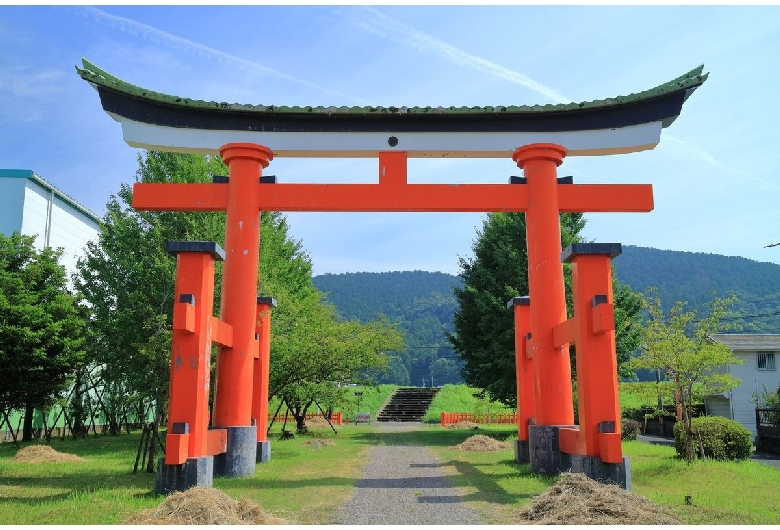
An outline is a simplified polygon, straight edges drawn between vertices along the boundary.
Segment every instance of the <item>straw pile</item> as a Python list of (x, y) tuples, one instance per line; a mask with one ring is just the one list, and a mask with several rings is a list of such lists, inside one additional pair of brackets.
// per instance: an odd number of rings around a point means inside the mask
[(325, 418), (321, 417), (315, 417), (317, 416), (307, 419), (305, 423), (308, 428), (330, 428), (330, 426)]
[(313, 446), (317, 449), (323, 446), (332, 446), (336, 445), (335, 442), (329, 439), (323, 439), (313, 438), (300, 443), (303, 445), (309, 445)]
[(456, 423), (450, 425), (446, 428), (453, 429), (473, 429), (475, 430), (479, 428), (478, 424), (468, 421), (460, 421)]
[(520, 524), (585, 525), (612, 525), (635, 524), (649, 525), (682, 524), (678, 520), (664, 512), (662, 508), (644, 497), (623, 489), (613, 484), (603, 484), (593, 480), (580, 473), (564, 473), (561, 480), (543, 493), (535, 497), (532, 505), (523, 508), (519, 513)]
[(58, 452), (49, 446), (43, 445), (32, 445), (19, 450), (14, 457), (14, 461), (25, 463), (53, 463), (66, 462), (87, 461), (76, 455)]
[(491, 437), (483, 435), (475, 435), (470, 437), (463, 442), (452, 448), (464, 451), (483, 452), (491, 452), (513, 448), (512, 445), (508, 442), (499, 441)]
[(144, 510), (126, 520), (121, 524), (134, 525), (272, 525), (287, 524), (284, 520), (265, 513), (260, 506), (253, 502), (243, 498), (237, 502), (215, 488), (196, 486), (184, 492), (176, 492), (167, 497), (157, 509)]

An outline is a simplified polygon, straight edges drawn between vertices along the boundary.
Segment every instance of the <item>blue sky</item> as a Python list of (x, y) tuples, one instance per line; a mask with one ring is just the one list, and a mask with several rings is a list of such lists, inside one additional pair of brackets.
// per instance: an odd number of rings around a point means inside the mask
[[(539, 104), (592, 100), (636, 92), (662, 84), (703, 63), (710, 79), (685, 103), (681, 116), (663, 134), (658, 148), (633, 155), (565, 158), (558, 175), (573, 175), (576, 183), (650, 183), (654, 186), (655, 209), (652, 213), (590, 214), (584, 233), (588, 240), (729, 255), (780, 263), (780, 247), (764, 248), (780, 241), (780, 176), (777, 166), (780, 114), (780, 7), (557, 6), (428, 6), (310, 6), (283, 7), (33, 6), (0, 7), (0, 167), (33, 170), (102, 217), (108, 197), (124, 182), (133, 182), (139, 151), (124, 144), (119, 124), (102, 111), (96, 91), (78, 77), (74, 68), (84, 57), (123, 80), (156, 91), (197, 99), (271, 105), (473, 106)], [(366, 271), (423, 270), (458, 273), (458, 256), (467, 257), (485, 215), (444, 213), (414, 214), (290, 213), (291, 236), (301, 241), (313, 261), (315, 274)], [(377, 161), (348, 159), (325, 160), (277, 158), (265, 172), (284, 182), (377, 182)], [(508, 160), (409, 160), (409, 183), (503, 182), (520, 171)]]

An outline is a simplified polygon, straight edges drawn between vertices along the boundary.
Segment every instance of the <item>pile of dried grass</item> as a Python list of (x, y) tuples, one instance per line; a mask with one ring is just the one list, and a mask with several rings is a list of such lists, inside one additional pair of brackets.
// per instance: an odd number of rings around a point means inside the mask
[(323, 446), (332, 446), (336, 445), (334, 441), (329, 439), (325, 439), (313, 438), (300, 443), (303, 445), (311, 445), (318, 449)]
[(197, 486), (183, 492), (176, 492), (167, 497), (157, 509), (144, 510), (126, 520), (121, 524), (134, 525), (273, 525), (286, 524), (286, 521), (268, 514), (257, 504), (244, 498), (236, 501), (217, 489), (209, 487)]
[(520, 522), (524, 524), (581, 525), (604, 525), (635, 524), (650, 525), (681, 524), (681, 522), (663, 511), (661, 507), (644, 497), (621, 488), (613, 484), (603, 484), (589, 478), (581, 473), (564, 473), (561, 480), (543, 493), (534, 497), (533, 504), (524, 508), (519, 512)]
[(43, 445), (32, 445), (19, 450), (14, 457), (14, 461), (25, 463), (53, 463), (66, 462), (87, 461), (76, 455), (58, 452), (49, 446)]
[(470, 437), (463, 442), (453, 447), (453, 448), (465, 451), (482, 452), (492, 452), (511, 448), (513, 446), (508, 442), (502, 442), (488, 436), (482, 435), (475, 435)]
[(478, 424), (468, 421), (460, 421), (456, 423), (450, 425), (446, 428), (453, 429), (475, 429), (475, 430), (479, 428)]
[(325, 418), (321, 417), (313, 417), (306, 420), (305, 424), (309, 428), (320, 428), (324, 427), (326, 428), (330, 428), (330, 426)]

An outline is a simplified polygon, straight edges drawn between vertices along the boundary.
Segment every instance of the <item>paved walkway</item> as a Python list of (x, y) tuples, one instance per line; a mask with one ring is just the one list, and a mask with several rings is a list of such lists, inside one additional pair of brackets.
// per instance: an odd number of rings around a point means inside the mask
[[(466, 493), (450, 486), (446, 477), (456, 472), (444, 466), (426, 447), (402, 444), (377, 446), (371, 448), (367, 465), (363, 468), (363, 479), (357, 484), (352, 496), (339, 509), (337, 520), (339, 524), (362, 525), (394, 525), (405, 524), (422, 525), (443, 524), (450, 525), (479, 524), (478, 514), (464, 504)], [(391, 431), (418, 429), (421, 423), (377, 423), (379, 429)]]

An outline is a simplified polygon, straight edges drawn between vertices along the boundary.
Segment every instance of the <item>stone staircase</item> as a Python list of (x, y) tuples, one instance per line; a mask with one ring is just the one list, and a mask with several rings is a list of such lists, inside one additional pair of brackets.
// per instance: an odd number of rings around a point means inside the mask
[(383, 422), (418, 422), (422, 420), (434, 397), (440, 388), (399, 388), (394, 393), (389, 400), (378, 413), (376, 421)]

